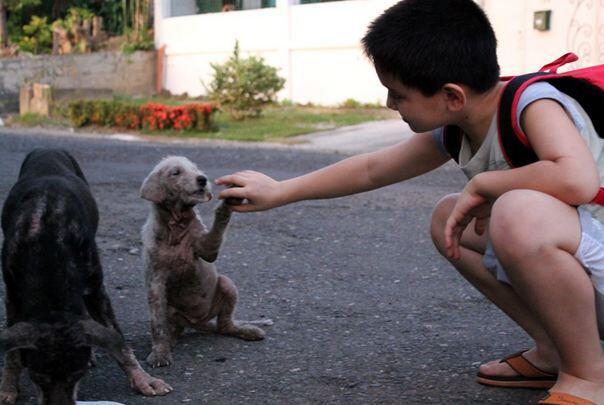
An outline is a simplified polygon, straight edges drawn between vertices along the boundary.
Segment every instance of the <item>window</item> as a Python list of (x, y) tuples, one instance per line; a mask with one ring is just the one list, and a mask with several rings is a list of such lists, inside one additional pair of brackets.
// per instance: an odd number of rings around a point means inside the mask
[(341, 1), (343, 0), (299, 0), (300, 2), (300, 4), (320, 3), (324, 2)]
[(275, 7), (276, 5), (276, 0), (196, 0), (197, 10), (198, 13), (206, 13), (221, 12), (240, 10), (245, 10)]

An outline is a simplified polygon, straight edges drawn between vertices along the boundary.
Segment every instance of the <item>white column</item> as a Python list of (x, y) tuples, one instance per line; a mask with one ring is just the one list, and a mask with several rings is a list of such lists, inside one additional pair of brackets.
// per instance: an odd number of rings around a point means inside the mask
[(155, 46), (157, 50), (163, 44), (162, 31), (163, 19), (170, 17), (170, 6), (171, 0), (154, 0), (154, 28)]
[(280, 48), (281, 69), (279, 73), (286, 81), (284, 89), (281, 93), (282, 96), (290, 100), (293, 100), (293, 94), (291, 60), (291, 8), (292, 4), (298, 4), (298, 0), (276, 0), (276, 8), (280, 18), (281, 30), (283, 34), (281, 39)]

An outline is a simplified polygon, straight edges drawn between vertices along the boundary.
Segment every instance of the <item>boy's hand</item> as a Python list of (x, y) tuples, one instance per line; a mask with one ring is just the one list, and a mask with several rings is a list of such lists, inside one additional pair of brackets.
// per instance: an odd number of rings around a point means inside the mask
[(481, 236), (486, 229), (491, 209), (491, 204), (489, 200), (476, 192), (473, 186), (473, 182), (469, 182), (460, 195), (446, 223), (444, 232), (445, 234), (445, 246), (448, 256), (453, 259), (459, 259), (461, 254), (459, 247), (459, 243), (464, 230), (471, 221), (475, 218), (475, 232)]
[[(218, 198), (226, 200), (231, 203), (230, 207), (233, 211), (240, 212), (262, 211), (282, 205), (279, 197), (281, 183), (261, 173), (253, 171), (244, 171), (221, 177), (215, 180), (216, 185), (225, 185), (230, 187), (219, 193)], [(233, 201), (240, 202), (240, 204), (232, 204)]]

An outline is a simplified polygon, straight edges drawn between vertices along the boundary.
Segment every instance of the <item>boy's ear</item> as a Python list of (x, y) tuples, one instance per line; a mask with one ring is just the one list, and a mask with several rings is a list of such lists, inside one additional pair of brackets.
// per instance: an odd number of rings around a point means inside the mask
[(442, 92), (448, 109), (453, 112), (460, 111), (465, 105), (467, 101), (467, 96), (464, 88), (459, 85), (452, 83), (446, 83), (442, 88)]

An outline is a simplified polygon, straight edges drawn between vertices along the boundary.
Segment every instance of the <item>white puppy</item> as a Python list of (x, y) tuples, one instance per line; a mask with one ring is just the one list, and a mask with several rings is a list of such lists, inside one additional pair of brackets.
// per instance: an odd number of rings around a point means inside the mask
[[(232, 211), (224, 201), (216, 208), (214, 221), (210, 230), (205, 227), (194, 208), (196, 204), (211, 200), (210, 185), (206, 176), (188, 158), (171, 156), (164, 159), (156, 166), (143, 182), (140, 192), (141, 197), (152, 202), (148, 218), (142, 230), (143, 250), (148, 298), (151, 319), (152, 351), (146, 360), (153, 368), (171, 364), (171, 347), (186, 326), (200, 330), (214, 329), (219, 333), (233, 336), (248, 340), (259, 340), (264, 338), (264, 331), (253, 325), (240, 325), (234, 322), (233, 315), (237, 298), (237, 289), (230, 279), (218, 273), (212, 262), (216, 260)], [(215, 326), (208, 324), (216, 316), (217, 321)]]

